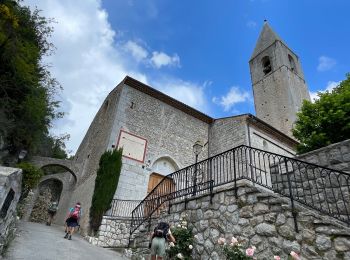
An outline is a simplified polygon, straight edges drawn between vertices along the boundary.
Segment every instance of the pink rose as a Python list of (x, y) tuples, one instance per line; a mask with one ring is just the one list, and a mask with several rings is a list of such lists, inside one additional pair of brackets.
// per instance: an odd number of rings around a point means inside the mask
[(274, 260), (281, 260), (280, 256), (274, 256)]
[(301, 259), (297, 253), (293, 251), (292, 250), (290, 254), (294, 260), (300, 260)]
[(219, 238), (218, 240), (218, 244), (221, 245), (225, 244), (226, 243), (226, 239), (224, 238)]
[(246, 249), (246, 255), (249, 256), (253, 256), (254, 254), (255, 248), (251, 247), (253, 248), (250, 248)]

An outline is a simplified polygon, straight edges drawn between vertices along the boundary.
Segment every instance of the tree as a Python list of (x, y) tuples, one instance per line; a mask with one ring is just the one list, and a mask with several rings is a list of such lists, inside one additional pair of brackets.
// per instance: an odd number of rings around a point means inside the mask
[(319, 99), (313, 103), (309, 101), (304, 101), (301, 111), (297, 115), (298, 117), (293, 130), (293, 134), (300, 142), (297, 148), (299, 153), (303, 153), (323, 147), (350, 138), (350, 73), (348, 73), (345, 80), (341, 82), (339, 86), (333, 89), (331, 92), (327, 91), (324, 93), (318, 93)]
[(95, 182), (95, 186), (90, 211), (90, 225), (93, 231), (97, 232), (101, 223), (104, 213), (109, 209), (115, 193), (118, 183), (121, 169), (122, 165), (122, 149), (115, 149), (111, 151), (106, 151), (101, 157), (99, 163), (99, 167), (96, 178)]
[(15, 154), (22, 149), (30, 151), (34, 151), (41, 141), (43, 136), (48, 136), (48, 130), (52, 122), (55, 118), (59, 118), (64, 115), (56, 111), (60, 103), (54, 100), (54, 95), (61, 85), (53, 78), (41, 58), (52, 53), (53, 45), (47, 40), (52, 31), (52, 27), (49, 26), (50, 20), (40, 16), (38, 9), (31, 12), (28, 7), (21, 6), (19, 1), (9, 0), (0, 0), (0, 135), (1, 139), (5, 140), (6, 146), (11, 153)]

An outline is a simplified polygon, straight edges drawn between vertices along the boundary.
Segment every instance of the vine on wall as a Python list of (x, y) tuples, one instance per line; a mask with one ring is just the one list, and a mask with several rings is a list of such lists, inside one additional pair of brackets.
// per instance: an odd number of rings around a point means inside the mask
[(99, 167), (96, 178), (95, 182), (95, 186), (90, 211), (90, 226), (92, 231), (97, 232), (101, 223), (104, 213), (109, 209), (115, 193), (118, 183), (122, 165), (122, 149), (115, 149), (104, 152), (101, 157), (99, 163)]

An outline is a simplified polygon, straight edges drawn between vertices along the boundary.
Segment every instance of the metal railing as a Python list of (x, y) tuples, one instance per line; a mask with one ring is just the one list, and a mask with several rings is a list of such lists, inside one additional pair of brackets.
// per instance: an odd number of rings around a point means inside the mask
[(115, 217), (126, 218), (131, 218), (132, 216), (132, 212), (135, 208), (135, 207), (139, 205), (141, 201), (139, 200), (127, 200), (113, 199), (111, 204), (111, 208), (105, 213), (105, 216)]
[(298, 233), (297, 214), (294, 208), (294, 200), (298, 202), (329, 216), (333, 217), (350, 225), (350, 174), (309, 163), (288, 157), (242, 145), (172, 173), (162, 180), (132, 212), (130, 237), (136, 229), (151, 218), (154, 213), (159, 211), (159, 207), (171, 207), (172, 203), (185, 200), (198, 195), (207, 194), (214, 195), (215, 188), (230, 183), (234, 186), (235, 195), (237, 198), (237, 180), (245, 179), (264, 187), (290, 199), (296, 229)]

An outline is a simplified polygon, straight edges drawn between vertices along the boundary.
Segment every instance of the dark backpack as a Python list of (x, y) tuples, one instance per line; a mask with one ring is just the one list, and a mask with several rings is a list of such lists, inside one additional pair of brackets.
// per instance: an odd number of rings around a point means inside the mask
[(155, 227), (154, 232), (154, 236), (157, 237), (162, 237), (167, 238), (167, 235), (169, 231), (169, 224), (168, 224), (164, 222), (161, 222)]

